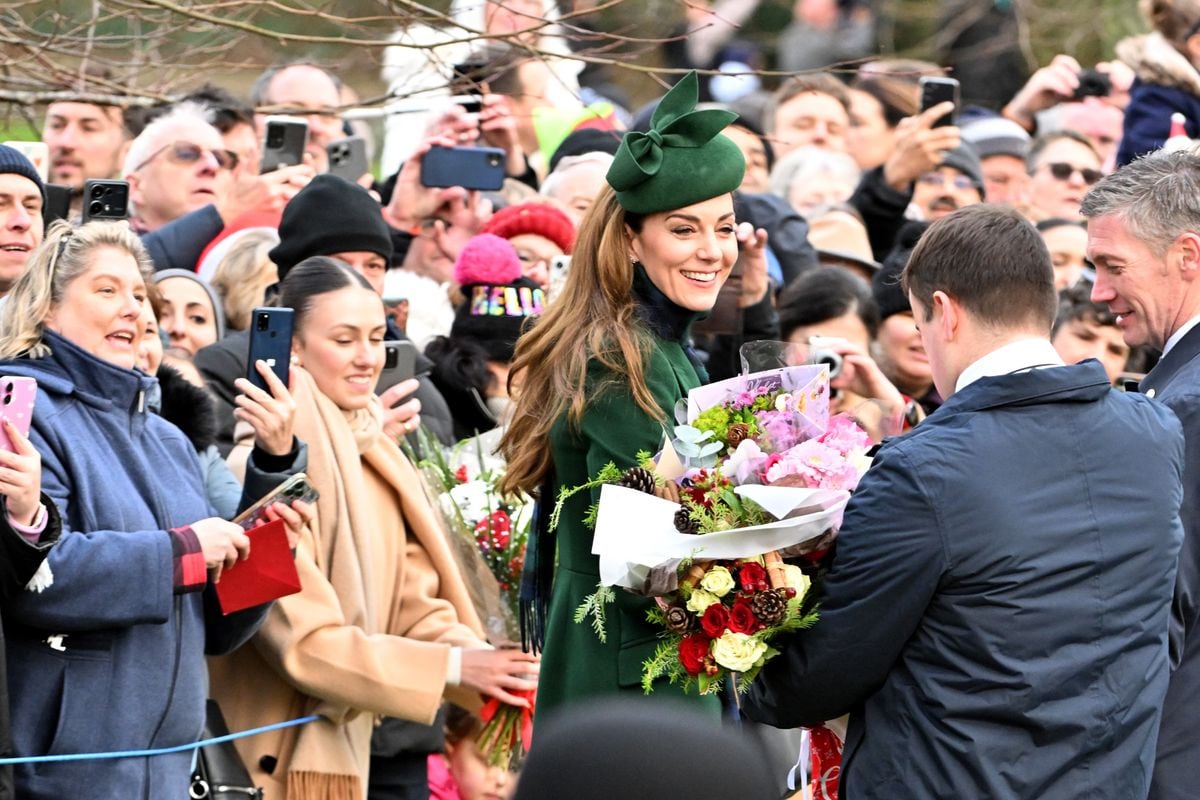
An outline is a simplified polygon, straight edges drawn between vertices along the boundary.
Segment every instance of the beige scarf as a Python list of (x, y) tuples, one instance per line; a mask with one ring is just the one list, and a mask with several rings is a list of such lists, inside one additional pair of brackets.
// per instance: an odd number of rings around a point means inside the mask
[[(345, 800), (364, 797), (371, 725), (376, 713), (430, 723), (442, 698), (449, 645), (483, 647), (482, 628), (434, 510), (429, 506), (416, 470), (382, 430), (382, 409), (376, 399), (367, 409), (346, 413), (320, 392), (306, 370), (293, 368), (296, 412), (295, 434), (309, 446), (307, 473), (320, 494), (310, 532), (296, 550), (303, 590), (278, 602), (254, 640), (255, 648), (245, 647), (229, 659), (221, 659), (213, 679), (213, 696), (232, 695), (234, 716), (244, 717), (247, 702), (255, 705), (245, 727), (300, 715), (318, 714), (324, 719), (284, 733), (289, 735), (243, 747), (243, 755), (253, 768), (264, 754), (279, 760), (268, 782), (283, 781), (286, 800)], [(460, 690), (453, 699), (476, 706), (479, 697)]]

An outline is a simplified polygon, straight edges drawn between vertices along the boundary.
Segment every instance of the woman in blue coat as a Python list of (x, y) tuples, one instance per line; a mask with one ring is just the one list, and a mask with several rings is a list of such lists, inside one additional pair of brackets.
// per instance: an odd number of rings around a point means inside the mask
[[(266, 613), (265, 606), (222, 617), (212, 587), (221, 569), (248, 555), (249, 541), (239, 526), (216, 516), (206, 499), (196, 453), (182, 432), (147, 409), (146, 397), (155, 380), (133, 369), (142, 332), (138, 324), (152, 267), (140, 240), (122, 223), (91, 223), (74, 231), (64, 223), (52, 227), (0, 312), (0, 374), (34, 377), (39, 386), (30, 438), (42, 459), (42, 486), (62, 518), (62, 535), (46, 560), (38, 591), (22, 591), (4, 610), (15, 753), (21, 757), (170, 747), (196, 741), (203, 726), (206, 689), (203, 654), (229, 651), (249, 638)], [(71, 797), (167, 798), (184, 796), (192, 754), (185, 752), (168, 756), (19, 764), (15, 774), (17, 796), (31, 800)], [(291, 398), (277, 381), (273, 397), (257, 392), (247, 401), (258, 436), (243, 497), (243, 506), (270, 490), (304, 458), (291, 433)], [(276, 503), (275, 510), (297, 529), (301, 515)]]

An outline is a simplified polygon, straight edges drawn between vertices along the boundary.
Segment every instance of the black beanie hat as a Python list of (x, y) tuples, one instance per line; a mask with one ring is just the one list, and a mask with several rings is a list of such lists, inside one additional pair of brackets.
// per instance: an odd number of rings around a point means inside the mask
[(544, 292), (536, 282), (523, 276), (508, 284), (474, 284), (461, 287), (465, 300), (458, 306), (450, 333), (450, 339), (471, 339), (484, 348), (490, 360), (506, 363), (512, 362), (516, 344), (526, 319), (542, 315), (545, 302)]
[(277, 267), (279, 280), (283, 280), (289, 270), (304, 259), (313, 256), (327, 256), (344, 252), (370, 252), (378, 254), (390, 263), (393, 249), (389, 226), (383, 221), (381, 205), (361, 186), (338, 176), (323, 174), (317, 176), (285, 205), (279, 227), (280, 243), (267, 254)]
[(33, 164), (26, 156), (16, 149), (6, 145), (0, 145), (0, 174), (16, 174), (27, 178), (35, 184), (41, 193), (44, 203), (46, 198), (45, 185)]
[(879, 309), (881, 322), (894, 314), (912, 311), (908, 296), (900, 284), (901, 275), (915, 246), (928, 226), (926, 222), (909, 222), (902, 228), (897, 236), (895, 247), (885, 258), (879, 271), (875, 273), (872, 283), (872, 291)]

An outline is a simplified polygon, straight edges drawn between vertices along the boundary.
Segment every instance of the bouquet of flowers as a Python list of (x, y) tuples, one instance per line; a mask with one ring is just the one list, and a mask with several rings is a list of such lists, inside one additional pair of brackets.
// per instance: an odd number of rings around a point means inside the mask
[[(801, 566), (783, 561), (798, 556), (807, 567), (819, 557), (835, 536), (848, 497), (866, 466), (870, 438), (847, 417), (828, 418), (828, 378), (825, 366), (800, 366), (770, 370), (695, 389), (681, 408), (674, 438), (655, 461), (639, 453), (640, 466), (622, 473), (610, 464), (587, 487), (602, 485), (600, 502), (593, 510), (595, 525), (593, 550), (600, 558), (601, 587), (577, 611), (578, 622), (590, 617), (599, 635), (604, 633), (604, 606), (618, 586), (657, 598), (648, 618), (663, 629), (656, 653), (643, 664), (643, 688), (648, 694), (659, 677), (704, 694), (715, 691), (730, 678), (736, 692), (745, 691), (761, 667), (778, 652), (770, 644), (776, 637), (811, 625), (818, 619), (815, 605), (808, 597), (811, 581)], [(560, 501), (584, 486), (563, 492)]]
[[(410, 450), (409, 455), (418, 466), (434, 494), (434, 506), (441, 511), (459, 565), (474, 604), (493, 642), (518, 642), (518, 597), (527, 541), (532, 524), (533, 501), (525, 496), (515, 501), (502, 499), (496, 487), (504, 468), (504, 462), (493, 455), (498, 430), (464, 441), (447, 452), (422, 428), (421, 447), (428, 457), (418, 460)], [(480, 713), (485, 724), (477, 743), (488, 764), (514, 770), (531, 745), (534, 692), (526, 692), (529, 707), (524, 709), (491, 699)]]

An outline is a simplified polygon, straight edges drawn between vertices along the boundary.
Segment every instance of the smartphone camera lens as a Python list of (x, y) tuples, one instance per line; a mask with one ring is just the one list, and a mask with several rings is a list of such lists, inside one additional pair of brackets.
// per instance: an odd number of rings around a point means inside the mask
[(267, 314), (260, 314), (257, 318), (257, 330), (262, 331), (267, 330), (268, 326), (268, 322), (269, 318)]
[(501, 162), (499, 154), (490, 154), (488, 158), (488, 162), (489, 166), (494, 167), (499, 166)]
[(102, 213), (105, 209), (105, 204), (99, 200), (92, 200), (89, 204), (89, 216), (96, 216)]
[(269, 126), (267, 136), (267, 147), (274, 149), (282, 147), (284, 140), (284, 131), (279, 128)]

